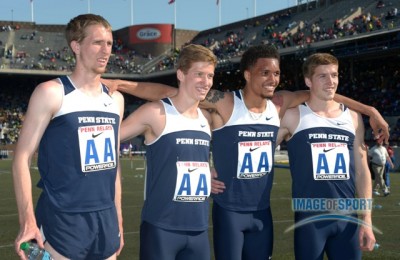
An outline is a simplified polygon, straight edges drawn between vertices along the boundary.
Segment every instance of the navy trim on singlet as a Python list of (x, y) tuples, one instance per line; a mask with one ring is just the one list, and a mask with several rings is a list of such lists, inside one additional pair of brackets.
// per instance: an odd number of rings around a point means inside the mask
[(239, 98), (241, 100), (242, 100), (241, 93), (240, 95), (240, 90), (235, 90), (234, 92), (235, 96)]
[(70, 93), (75, 90), (74, 86), (72, 85), (70, 80), (69, 80), (67, 76), (63, 76), (59, 77), (64, 87), (64, 94), (66, 95)]

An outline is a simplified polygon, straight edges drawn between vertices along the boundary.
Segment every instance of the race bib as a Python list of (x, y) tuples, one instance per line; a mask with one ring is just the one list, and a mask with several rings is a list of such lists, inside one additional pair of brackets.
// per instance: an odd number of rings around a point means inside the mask
[(173, 200), (180, 202), (202, 202), (206, 200), (210, 195), (211, 187), (211, 176), (208, 162), (185, 162), (179, 161), (176, 163), (177, 167), (177, 179), (175, 191)]
[(117, 163), (116, 161), (115, 140), (114, 129), (112, 125), (100, 125), (96, 126), (91, 126), (79, 127), (78, 132), (80, 152), (82, 172), (88, 173), (103, 170), (115, 168)]
[(237, 177), (239, 179), (251, 179), (260, 178), (271, 172), (273, 165), (272, 146), (272, 142), (268, 140), (261, 141), (254, 141), (238, 142), (238, 154)]
[(314, 180), (347, 180), (351, 177), (349, 173), (350, 159), (349, 150), (346, 143), (332, 142), (323, 142), (321, 143), (312, 143), (311, 146), (312, 155), (313, 171)]

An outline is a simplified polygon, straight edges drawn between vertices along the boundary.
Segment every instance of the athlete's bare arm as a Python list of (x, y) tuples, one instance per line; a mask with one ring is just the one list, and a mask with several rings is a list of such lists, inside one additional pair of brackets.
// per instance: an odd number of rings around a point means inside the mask
[[(179, 89), (164, 84), (147, 82), (136, 82), (116, 79), (118, 80), (102, 79), (101, 80), (110, 90), (112, 92), (116, 90), (136, 96), (143, 99), (153, 101), (161, 99), (165, 97), (170, 97), (176, 95)], [(383, 140), (385, 144), (388, 143), (389, 137), (389, 125), (375, 108), (361, 103), (354, 100), (338, 94), (336, 94), (334, 99), (336, 102), (344, 104), (355, 111), (367, 116), (369, 116), (370, 124), (375, 138)], [(211, 109), (220, 115), (223, 121), (228, 120), (232, 112), (233, 106), (233, 98), (232, 93), (219, 91), (220, 90), (210, 90), (205, 100), (200, 103), (201, 108)], [(282, 90), (274, 93), (274, 97), (272, 99), (278, 110), (281, 119), (288, 108), (295, 107), (304, 102), (309, 98), (309, 90), (302, 90), (293, 92)]]
[[(384, 141), (384, 143), (388, 143), (389, 137), (389, 126), (388, 124), (381, 115), (374, 107), (366, 105), (352, 99), (336, 93), (334, 99), (337, 103), (342, 103), (348, 107), (353, 110), (369, 117), (370, 124), (373, 131), (375, 139), (380, 139)], [(309, 95), (309, 91), (301, 90), (293, 92), (289, 91), (278, 91), (274, 93), (272, 100), (276, 106), (279, 112), (280, 117), (282, 118), (286, 110), (289, 108), (295, 107), (302, 103), (307, 102)]]
[(292, 108), (288, 109), (281, 120), (281, 124), (279, 129), (278, 132), (277, 141), (276, 145), (280, 145), (283, 140), (284, 140), (288, 141), (291, 137), (295, 130), (299, 122), (299, 118), (300, 116), (298, 107), (294, 107), (296, 108)]
[(24, 253), (19, 247), (21, 243), (35, 238), (40, 247), (44, 247), (42, 237), (36, 224), (36, 220), (34, 212), (32, 197), (32, 186), (30, 170), (30, 166), (32, 158), (38, 147), (40, 141), (44, 132), (55, 112), (59, 109), (62, 98), (62, 89), (60, 83), (54, 79), (40, 84), (34, 90), (30, 99), (27, 112), (25, 116), (24, 123), (20, 133), (15, 152), (12, 167), (14, 187), (19, 216), (20, 229), (17, 237), (15, 241), (15, 250), (20, 257), (24, 260)]
[(121, 142), (143, 134), (147, 143), (151, 142), (157, 138), (161, 133), (164, 128), (165, 124), (165, 114), (163, 105), (158, 100), (153, 102), (147, 103), (141, 106), (132, 113), (124, 120), (122, 121), (121, 128)]
[(159, 100), (166, 97), (170, 97), (175, 95), (178, 93), (178, 89), (174, 87), (167, 85), (158, 83), (146, 82), (138, 82), (122, 80), (118, 79), (114, 80), (101, 78), (101, 82), (108, 87), (111, 93), (117, 90), (140, 98), (145, 100), (154, 101)]
[(199, 105), (200, 108), (205, 109), (210, 112), (212, 119), (211, 129), (215, 129), (224, 125), (228, 121), (232, 114), (234, 105), (233, 97), (233, 93), (229, 92), (225, 92), (217, 90), (210, 90), (205, 99), (200, 102)]
[[(209, 120), (211, 128), (214, 129), (221, 127), (228, 121), (233, 111), (234, 104), (233, 101), (233, 94), (216, 90), (210, 90), (208, 94), (204, 100), (200, 102), (199, 106), (203, 110), (207, 110), (211, 119)], [(224, 183), (218, 180), (218, 174), (214, 168), (211, 168), (211, 176), (212, 174), (211, 183), (211, 193), (216, 194), (222, 193), (226, 188)]]
[(284, 118), (283, 117), (287, 109), (296, 107), (297, 106), (303, 103), (309, 99), (310, 94), (308, 90), (301, 90), (292, 92), (292, 91), (281, 90), (276, 92), (275, 91), (274, 95), (271, 100), (272, 100), (278, 111), (280, 118)]
[[(356, 187), (357, 197), (361, 199), (365, 199), (372, 200), (372, 186), (371, 182), (370, 173), (367, 161), (367, 154), (366, 147), (364, 144), (364, 127), (361, 115), (352, 111), (353, 123), (356, 129), (356, 132), (354, 144), (354, 155), (356, 175)], [(361, 250), (368, 251), (373, 250), (375, 243), (375, 238), (372, 230), (372, 226), (371, 209), (363, 211), (359, 215), (360, 219), (366, 223), (366, 225), (360, 225), (359, 232), (359, 242)]]
[(344, 96), (336, 93), (334, 100), (339, 103), (342, 103), (348, 107), (353, 110), (369, 117), (369, 122), (374, 134), (374, 138), (381, 140), (386, 144), (388, 144), (390, 135), (389, 132), (389, 126), (378, 110), (371, 106), (366, 105), (354, 100)]
[[(122, 203), (122, 195), (121, 172), (121, 167), (119, 162), (118, 164), (117, 173), (115, 185), (115, 200), (114, 198), (115, 203), (118, 220), (120, 236), (120, 246), (116, 253), (117, 257), (121, 252), (124, 245), (124, 237), (123, 226)], [(123, 95), (119, 92), (114, 92), (112, 95), (113, 99), (115, 100), (119, 107), (119, 112), (120, 118), (119, 127), (121, 126), (122, 118), (123, 120), (124, 110), (124, 100)], [(117, 151), (121, 150), (120, 149), (120, 142), (118, 141)], [(118, 134), (118, 140), (120, 140), (120, 136)], [(120, 130), (119, 133), (120, 135)]]

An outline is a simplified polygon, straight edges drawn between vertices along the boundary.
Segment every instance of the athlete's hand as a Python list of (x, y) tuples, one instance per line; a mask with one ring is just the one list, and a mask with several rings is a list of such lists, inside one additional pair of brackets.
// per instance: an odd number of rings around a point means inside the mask
[(372, 251), (374, 248), (376, 240), (371, 227), (361, 226), (360, 225), (359, 232), (359, 237), (360, 249), (363, 251)]
[(211, 168), (211, 192), (214, 194), (218, 194), (224, 192), (225, 188), (226, 188), (224, 183), (218, 180), (217, 181), (218, 175), (215, 169), (216, 168)]
[(40, 248), (44, 248), (43, 239), (42, 239), (40, 231), (35, 224), (29, 225), (31, 224), (27, 224), (22, 226), (21, 225), (19, 233), (14, 243), (15, 249), (16, 252), (21, 260), (26, 260), (27, 258), (24, 252), (21, 248), (20, 250), (20, 246), (23, 242), (27, 242), (32, 240), (36, 240), (36, 242)]
[(109, 95), (112, 95), (114, 91), (117, 91), (118, 90), (119, 80), (114, 80), (101, 78), (100, 81), (105, 85), (106, 85), (109, 90)]
[(388, 124), (380, 114), (378, 111), (376, 114), (375, 112), (375, 116), (371, 116), (369, 120), (369, 123), (372, 129), (372, 133), (374, 138), (374, 140), (379, 140), (383, 141), (384, 144), (388, 144), (390, 135), (389, 132), (389, 126)]
[[(120, 246), (117, 252), (116, 251), (116, 256), (119, 256), (124, 246), (124, 236), (122, 231), (120, 234)], [(121, 232), (121, 229), (120, 230)]]

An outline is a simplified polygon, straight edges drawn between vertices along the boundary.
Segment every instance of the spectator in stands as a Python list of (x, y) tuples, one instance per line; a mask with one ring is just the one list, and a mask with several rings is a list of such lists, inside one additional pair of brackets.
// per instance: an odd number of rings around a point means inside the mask
[(379, 0), (376, 5), (376, 8), (381, 8), (385, 7), (385, 5), (383, 1), (381, 0)]
[[(392, 167), (389, 161), (390, 160), (386, 160), (385, 166), (384, 177), (385, 184), (389, 192), (390, 192), (390, 171), (394, 170), (394, 167)], [(396, 158), (395, 157), (395, 153), (393, 147), (388, 144), (384, 146), (386, 147), (390, 159), (393, 165), (394, 166)]]
[(4, 145), (5, 143), (4, 130), (3, 123), (4, 122), (0, 121), (0, 145)]
[(368, 155), (371, 161), (371, 167), (374, 173), (375, 179), (373, 187), (374, 190), (373, 193), (378, 196), (380, 195), (379, 190), (380, 188), (382, 191), (384, 196), (389, 196), (390, 192), (385, 183), (384, 177), (385, 165), (388, 160), (390, 167), (395, 168), (388, 153), (386, 148), (382, 144), (382, 140), (376, 140), (376, 144), (368, 150)]
[[(364, 143), (364, 128), (361, 115), (349, 109), (342, 104), (333, 100), (339, 83), (338, 61), (334, 56), (324, 53), (316, 53), (307, 58), (303, 66), (303, 73), (306, 85), (310, 88), (310, 97), (308, 101), (298, 107), (287, 110), (282, 120), (278, 135), (278, 145), (284, 138), (287, 144), (292, 180), (292, 193), (293, 203), (297, 200), (325, 200), (326, 206), (330, 200), (345, 199), (349, 201), (359, 198), (366, 204), (371, 198), (371, 183)], [(320, 207), (305, 207), (295, 208), (295, 223), (294, 238), (295, 258), (299, 260), (323, 259), (325, 253), (329, 259), (361, 259), (361, 250), (372, 251), (375, 244), (375, 239), (372, 229), (371, 208), (328, 208), (324, 209), (324, 203), (320, 202)], [(356, 210), (360, 210), (359, 216), (363, 224), (354, 223), (347, 220), (351, 216), (357, 220)], [(338, 214), (338, 218), (328, 214)], [(330, 218), (321, 217), (325, 215)]]
[(147, 147), (146, 159), (147, 163), (145, 197), (140, 228), (140, 259), (147, 260), (174, 259), (188, 259), (209, 260), (211, 256), (208, 234), (209, 210), (209, 203), (208, 199), (211, 189), (211, 176), (209, 166), (209, 161), (211, 133), (208, 121), (209, 116), (198, 108), (199, 102), (205, 98), (213, 83), (214, 72), (217, 62), (216, 56), (208, 49), (200, 45), (189, 45), (181, 50), (177, 65), (178, 90), (176, 95), (157, 102), (145, 103), (124, 120), (121, 126), (121, 141), (128, 140), (143, 133)]
[(400, 141), (400, 128), (399, 126), (395, 126), (392, 132), (391, 137), (392, 140), (397, 142)]

